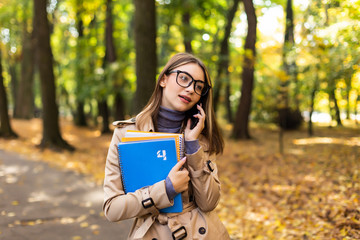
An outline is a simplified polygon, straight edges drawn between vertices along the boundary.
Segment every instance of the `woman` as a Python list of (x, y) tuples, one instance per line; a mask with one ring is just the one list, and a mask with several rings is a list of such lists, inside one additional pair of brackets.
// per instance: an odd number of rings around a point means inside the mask
[[(173, 56), (166, 65), (160, 74), (154, 91), (148, 103), (140, 114), (133, 119), (114, 122), (116, 126), (109, 149), (106, 162), (104, 186), (105, 198), (103, 208), (105, 215), (109, 221), (118, 221), (136, 217), (128, 239), (230, 239), (224, 226), (213, 211), (219, 202), (220, 196), (220, 187), (215, 160), (216, 155), (222, 153), (224, 143), (217, 125), (212, 105), (212, 93), (210, 76), (203, 62), (189, 53), (180, 53)], [(125, 194), (122, 185), (118, 160), (117, 145), (127, 130), (152, 131), (161, 132), (184, 133), (186, 157), (177, 163), (169, 173), (167, 178), (151, 186), (140, 189), (132, 193)], [(182, 213), (159, 213), (160, 209), (172, 206), (174, 198), (178, 193), (182, 193), (183, 209)], [(143, 201), (149, 199), (153, 200), (144, 205)]]

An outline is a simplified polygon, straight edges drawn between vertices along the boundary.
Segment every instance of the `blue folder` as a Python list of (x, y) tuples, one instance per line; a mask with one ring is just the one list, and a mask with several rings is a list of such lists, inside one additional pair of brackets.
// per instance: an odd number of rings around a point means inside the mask
[[(122, 180), (125, 193), (134, 192), (141, 188), (155, 184), (155, 183), (165, 179), (172, 168), (177, 162), (177, 153), (175, 139), (168, 138), (170, 139), (161, 139), (141, 141), (125, 142), (121, 142), (118, 144), (119, 162)], [(174, 200), (174, 205), (160, 210), (160, 212), (169, 213), (182, 212), (182, 201), (181, 194), (177, 194)]]

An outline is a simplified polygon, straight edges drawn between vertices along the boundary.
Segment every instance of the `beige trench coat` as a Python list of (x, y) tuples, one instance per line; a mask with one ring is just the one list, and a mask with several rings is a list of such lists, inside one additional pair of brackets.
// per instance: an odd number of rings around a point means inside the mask
[[(114, 222), (132, 218), (136, 218), (130, 231), (128, 239), (157, 239), (161, 240), (178, 239), (190, 239), (225, 240), (230, 239), (225, 227), (213, 211), (219, 202), (220, 196), (220, 184), (217, 173), (218, 172), (215, 161), (215, 156), (209, 156), (207, 152), (207, 145), (204, 137), (200, 137), (199, 141), (200, 145), (200, 149), (195, 153), (190, 155), (186, 153), (187, 161), (187, 167), (191, 179), (188, 191), (182, 192), (183, 206), (183, 212), (166, 214), (158, 212), (160, 209), (172, 206), (173, 203), (169, 200), (166, 193), (165, 180), (159, 182), (147, 188), (140, 189), (132, 193), (125, 194), (122, 185), (118, 160), (117, 144), (128, 129), (146, 131), (153, 131), (154, 128), (151, 120), (144, 129), (137, 129), (135, 123), (135, 119), (113, 122), (116, 127), (110, 144), (106, 161), (104, 185), (104, 199), (103, 210), (107, 219)], [(151, 197), (155, 205), (148, 208), (143, 208), (142, 201)], [(208, 165), (208, 160), (211, 160), (210, 169)]]

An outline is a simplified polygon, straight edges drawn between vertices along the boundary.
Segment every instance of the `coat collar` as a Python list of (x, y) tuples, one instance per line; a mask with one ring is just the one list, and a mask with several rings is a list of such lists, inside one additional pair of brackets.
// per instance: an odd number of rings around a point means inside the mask
[[(153, 122), (151, 118), (149, 118), (145, 123), (142, 129), (139, 128), (137, 124), (136, 127), (141, 131), (143, 131), (154, 132), (154, 128), (155, 130)], [(136, 118), (136, 122), (139, 122), (137, 121), (139, 117), (141, 114), (141, 113), (137, 115)]]

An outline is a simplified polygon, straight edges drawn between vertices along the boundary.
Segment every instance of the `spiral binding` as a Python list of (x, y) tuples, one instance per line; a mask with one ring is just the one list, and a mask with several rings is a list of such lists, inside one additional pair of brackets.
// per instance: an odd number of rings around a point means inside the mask
[(121, 158), (120, 151), (120, 147), (119, 144), (117, 148), (118, 150), (119, 160), (120, 176), (122, 184), (123, 189), (125, 192), (126, 194), (127, 192), (124, 182), (124, 173), (123, 171)]
[(185, 151), (184, 142), (183, 135), (182, 135), (179, 137), (180, 141), (179, 145), (180, 147), (180, 161), (185, 155)]

